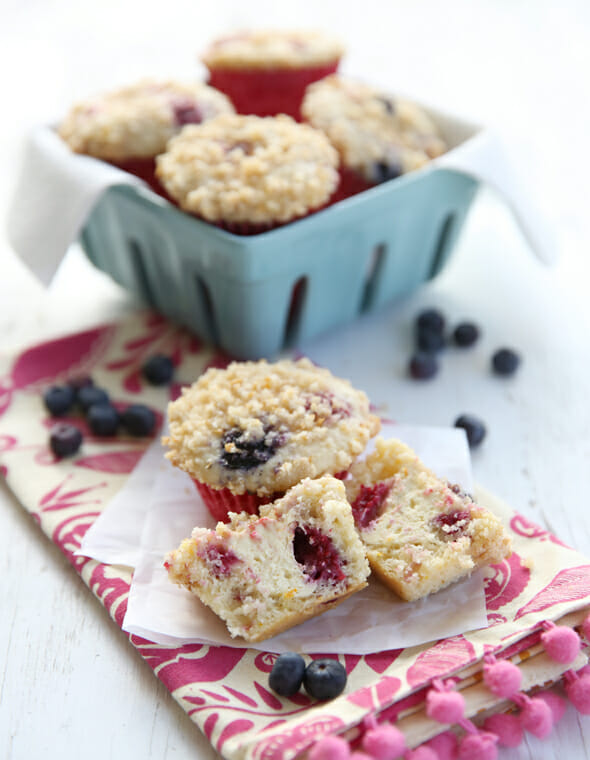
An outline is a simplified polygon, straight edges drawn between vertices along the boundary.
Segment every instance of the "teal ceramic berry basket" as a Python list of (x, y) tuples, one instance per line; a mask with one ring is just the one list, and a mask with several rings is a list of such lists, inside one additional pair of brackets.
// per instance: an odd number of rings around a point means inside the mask
[(271, 358), (283, 349), (347, 323), (410, 292), (436, 275), (447, 261), (476, 192), (478, 182), (467, 176), (447, 169), (429, 168), (389, 181), (298, 221), (255, 236), (238, 236), (191, 217), (149, 191), (126, 185), (110, 187), (100, 198), (81, 233), (81, 243), (90, 261), (156, 310), (187, 327), (202, 338), (213, 343), (238, 359)]

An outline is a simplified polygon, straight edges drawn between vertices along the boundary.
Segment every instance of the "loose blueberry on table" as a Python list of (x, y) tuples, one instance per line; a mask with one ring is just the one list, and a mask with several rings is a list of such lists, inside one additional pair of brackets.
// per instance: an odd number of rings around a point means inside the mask
[(289, 697), (298, 692), (301, 687), (306, 667), (304, 658), (299, 654), (292, 652), (286, 652), (279, 655), (274, 664), (269, 677), (269, 685), (272, 690), (280, 696)]
[(445, 345), (445, 339), (443, 334), (430, 328), (422, 328), (417, 331), (416, 340), (416, 344), (419, 351), (430, 353), (439, 352)]
[(439, 370), (438, 358), (432, 353), (421, 351), (412, 356), (409, 363), (409, 373), (412, 378), (422, 380), (429, 379), (435, 376)]
[(120, 415), (121, 426), (131, 435), (140, 437), (149, 435), (153, 432), (156, 422), (156, 417), (153, 411), (148, 407), (142, 404), (134, 404), (126, 408)]
[(416, 326), (417, 330), (427, 329), (440, 334), (444, 332), (446, 321), (444, 316), (440, 310), (433, 308), (423, 310), (419, 313), (416, 319)]
[(495, 374), (505, 376), (513, 375), (520, 363), (520, 356), (513, 350), (509, 348), (500, 348), (492, 355), (492, 369)]
[(342, 664), (336, 660), (327, 658), (312, 661), (307, 667), (304, 674), (303, 683), (305, 689), (310, 696), (321, 701), (332, 699), (340, 695), (344, 690), (347, 678), (346, 670)]
[(86, 418), (90, 429), (95, 435), (105, 437), (116, 435), (119, 425), (119, 412), (110, 404), (96, 404), (91, 406), (88, 410)]
[(77, 427), (64, 423), (60, 423), (52, 427), (50, 432), (49, 443), (51, 450), (57, 458), (62, 458), (72, 456), (78, 451), (81, 445), (83, 438), (82, 434)]
[(85, 414), (91, 406), (99, 404), (108, 404), (110, 401), (108, 393), (103, 389), (93, 385), (85, 385), (78, 390), (77, 395), (77, 401)]
[(456, 326), (453, 332), (453, 339), (455, 344), (459, 347), (469, 347), (475, 344), (479, 337), (479, 328), (473, 322), (462, 322)]
[(486, 428), (483, 422), (478, 418), (470, 414), (461, 414), (455, 421), (454, 426), (462, 429), (465, 431), (468, 443), (471, 448), (479, 446), (486, 436)]
[(142, 368), (142, 373), (144, 377), (150, 384), (158, 386), (168, 384), (172, 379), (174, 372), (174, 365), (171, 358), (165, 355), (158, 354), (149, 358), (144, 364)]
[(50, 414), (55, 417), (65, 416), (73, 406), (75, 399), (75, 390), (69, 386), (52, 386), (43, 393), (43, 400), (46, 407)]

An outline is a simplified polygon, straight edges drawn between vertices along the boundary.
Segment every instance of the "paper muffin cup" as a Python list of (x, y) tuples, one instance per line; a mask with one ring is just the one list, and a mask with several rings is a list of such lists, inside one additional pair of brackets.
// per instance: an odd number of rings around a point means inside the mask
[(210, 66), (208, 84), (222, 92), (229, 97), (238, 113), (262, 116), (273, 116), (283, 112), (301, 122), (300, 106), (307, 86), (337, 71), (339, 60), (324, 65), (295, 68), (226, 68)]
[[(254, 493), (234, 494), (228, 488), (216, 489), (211, 487), (201, 481), (193, 478), (194, 483), (205, 505), (212, 516), (218, 521), (229, 522), (228, 512), (245, 512), (249, 514), (257, 514), (261, 505), (271, 502), (283, 496), (284, 492), (277, 492), (265, 498)], [(349, 471), (343, 471), (333, 475), (336, 479), (345, 480)]]
[(259, 506), (273, 500), (273, 497), (261, 497), (254, 493), (234, 494), (228, 488), (219, 489), (215, 489), (200, 481), (192, 479), (199, 493), (211, 515), (218, 521), (229, 522), (228, 512), (246, 512), (250, 514), (258, 514), (258, 510)]

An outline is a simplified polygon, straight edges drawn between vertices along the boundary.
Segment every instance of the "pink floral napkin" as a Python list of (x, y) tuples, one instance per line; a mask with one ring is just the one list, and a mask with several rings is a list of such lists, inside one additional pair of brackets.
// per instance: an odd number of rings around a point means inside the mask
[[(466, 698), (466, 716), (502, 707), (482, 686), (480, 672), (484, 655), (507, 655), (522, 669), (525, 689), (557, 681), (567, 669), (579, 669), (587, 662), (583, 650), (566, 666), (548, 658), (540, 642), (544, 623), (557, 620), (579, 628), (590, 604), (590, 561), (561, 543), (559, 539), (502, 504), (482, 489), (475, 489), (480, 501), (504, 517), (513, 535), (514, 551), (510, 558), (486, 570), (485, 585), (488, 627), (423, 645), (368, 654), (309, 653), (310, 657), (335, 656), (347, 667), (348, 683), (344, 694), (331, 702), (318, 704), (302, 692), (290, 698), (279, 698), (268, 689), (267, 679), (276, 655), (254, 649), (195, 644), (178, 647), (155, 644), (133, 634), (128, 639), (219, 752), (231, 759), (287, 760), (306, 750), (317, 737), (336, 732), (353, 738), (371, 715), (398, 721), (409, 746), (417, 746), (443, 729), (424, 714), (424, 695), (432, 680), (452, 677)], [(77, 417), (70, 421), (82, 428), (86, 439), (80, 452), (75, 458), (56, 461), (47, 447), (49, 420), (39, 395), (45, 386), (88, 372), (119, 403), (142, 402), (163, 414), (169, 391), (144, 384), (139, 370), (146, 357), (159, 351), (174, 357), (179, 382), (192, 380), (208, 366), (223, 366), (227, 359), (156, 315), (143, 313), (121, 324), (103, 326), (37, 346), (0, 361), (0, 470), (12, 490), (48, 536), (62, 550), (119, 626), (123, 623), (131, 579), (131, 570), (75, 555), (84, 534), (127, 479), (150, 441), (129, 438), (95, 439)]]

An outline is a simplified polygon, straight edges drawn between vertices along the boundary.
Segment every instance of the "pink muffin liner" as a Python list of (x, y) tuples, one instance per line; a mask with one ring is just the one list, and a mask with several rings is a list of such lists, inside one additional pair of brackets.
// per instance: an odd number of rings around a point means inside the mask
[(301, 121), (300, 106), (307, 86), (316, 81), (336, 72), (339, 64), (338, 60), (326, 65), (298, 68), (240, 69), (211, 67), (208, 84), (226, 94), (232, 102), (238, 113), (262, 116), (272, 116), (283, 113)]
[[(226, 488), (218, 489), (213, 488), (204, 483), (193, 478), (194, 483), (209, 512), (217, 521), (229, 522), (228, 512), (245, 512), (249, 514), (258, 514), (259, 506), (273, 501), (281, 497), (284, 492), (276, 492), (266, 498), (253, 493), (235, 494)], [(332, 476), (344, 481), (349, 471), (343, 471)]]

